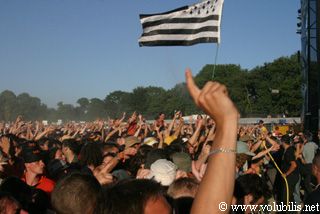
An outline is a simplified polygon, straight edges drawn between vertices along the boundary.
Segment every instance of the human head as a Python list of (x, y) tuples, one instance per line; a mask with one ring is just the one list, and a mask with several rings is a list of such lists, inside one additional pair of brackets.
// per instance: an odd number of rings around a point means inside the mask
[(281, 142), (284, 147), (286, 147), (290, 146), (291, 142), (290, 136), (288, 135), (283, 135), (281, 138)]
[(68, 139), (70, 140), (66, 140), (62, 142), (62, 151), (65, 156), (66, 156), (67, 160), (69, 156), (73, 155), (77, 156), (78, 155), (80, 150), (80, 146), (79, 146), (78, 142), (72, 139)]
[(101, 205), (101, 212), (114, 214), (118, 213), (125, 214), (143, 214), (160, 213), (167, 214), (171, 213), (171, 208), (165, 198), (165, 193), (163, 189), (160, 184), (152, 180), (140, 179), (135, 179), (133, 180), (125, 180), (105, 189), (104, 193), (103, 202)]
[(264, 123), (264, 121), (263, 120), (259, 120), (258, 125), (260, 126), (258, 127), (263, 127)]
[(249, 150), (249, 146), (244, 142), (240, 141), (237, 141), (237, 154), (245, 154), (251, 156), (255, 156), (255, 153), (254, 153)]
[(188, 173), (188, 172), (192, 171), (191, 169), (192, 161), (190, 155), (184, 152), (177, 152), (173, 154), (172, 153), (171, 158), (174, 164), (176, 164), (179, 170), (184, 171)]
[(99, 200), (101, 187), (98, 181), (92, 176), (83, 174), (74, 173), (60, 180), (56, 185), (51, 195), (51, 202), (53, 207), (57, 214), (82, 213), (86, 213), (90, 214), (94, 213)]
[(251, 160), (252, 156), (247, 155), (243, 153), (239, 154), (236, 154), (236, 167), (237, 169), (241, 169), (247, 161)]
[(236, 200), (236, 204), (248, 205), (252, 204), (259, 204), (263, 202), (270, 197), (271, 194), (269, 189), (268, 186), (265, 181), (257, 175), (255, 174), (248, 174), (237, 177), (235, 184), (234, 195)]
[(33, 191), (31, 187), (24, 182), (19, 178), (15, 177), (7, 177), (0, 186), (0, 191), (10, 193), (10, 195), (16, 199), (19, 203), (23, 209), (28, 210), (30, 206), (33, 202), (32, 199)]
[(0, 192), (0, 214), (14, 214), (18, 213), (19, 209), (21, 208), (20, 204), (11, 194), (3, 192)]
[(55, 181), (59, 180), (61, 178), (67, 174), (68, 172), (68, 166), (65, 161), (58, 159), (52, 159), (47, 165), (46, 167), (47, 175), (49, 178)]
[(30, 149), (28, 148), (24, 150), (22, 154), (25, 167), (27, 173), (31, 173), (36, 175), (40, 175), (43, 174), (45, 165), (40, 155), (40, 151), (35, 149)]
[(153, 146), (153, 145), (158, 143), (158, 140), (154, 137), (147, 137), (149, 138), (145, 138), (143, 142), (143, 145), (146, 145)]
[(130, 137), (126, 137), (125, 140), (125, 148), (136, 147), (137, 144), (138, 146), (141, 142), (138, 137), (132, 136), (128, 136)]
[(310, 131), (306, 131), (305, 134), (305, 136), (308, 142), (314, 141), (313, 140), (313, 135)]
[(108, 142), (104, 144), (103, 145), (103, 149), (102, 147), (103, 153), (103, 155), (105, 155), (109, 153), (117, 154), (119, 151), (119, 145), (117, 143), (113, 142)]
[(49, 152), (49, 156), (50, 160), (57, 159), (61, 160), (65, 160), (65, 158), (63, 154), (61, 149), (57, 147), (54, 147), (50, 149)]
[(38, 143), (37, 141), (39, 148), (40, 146), (40, 149), (44, 151), (48, 151), (52, 146), (52, 142), (51, 144), (50, 141), (49, 142), (48, 138), (43, 138), (39, 140), (38, 139)]
[(315, 156), (313, 160), (312, 167), (312, 173), (317, 179), (318, 185), (320, 182), (320, 152), (318, 152)]
[(181, 198), (174, 199), (172, 202), (172, 204), (174, 211), (175, 214), (180, 214), (191, 213), (191, 210), (194, 199), (193, 197), (179, 197)]
[(195, 180), (191, 178), (180, 178), (176, 180), (169, 186), (167, 193), (170, 196), (175, 199), (177, 198), (184, 197), (190, 197), (194, 198), (197, 192), (199, 185), (199, 183)]
[(173, 182), (176, 177), (177, 170), (177, 166), (172, 162), (165, 159), (160, 159), (151, 164), (149, 178), (151, 178), (158, 182), (164, 186), (168, 186)]
[(164, 120), (165, 118), (165, 114), (161, 112), (158, 114), (158, 119), (160, 120)]
[(100, 145), (96, 142), (87, 142), (81, 149), (79, 157), (80, 165), (86, 166), (90, 166), (94, 168), (102, 164), (103, 160), (102, 150)]
[(145, 163), (144, 167), (147, 169), (150, 169), (151, 165), (151, 164), (160, 159), (167, 159), (168, 155), (164, 149), (154, 149), (150, 151), (149, 151), (146, 156)]

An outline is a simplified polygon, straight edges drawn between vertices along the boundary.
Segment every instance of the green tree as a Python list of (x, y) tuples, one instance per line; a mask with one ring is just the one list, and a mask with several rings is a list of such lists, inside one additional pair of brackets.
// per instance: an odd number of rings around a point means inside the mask
[(87, 114), (89, 119), (92, 120), (98, 119), (101, 118), (106, 118), (106, 112), (107, 114), (105, 102), (97, 98), (93, 98), (91, 99), (90, 100), (90, 104), (88, 106), (88, 110)]
[(82, 120), (87, 120), (88, 118), (87, 114), (88, 112), (88, 108), (90, 104), (90, 102), (88, 98), (83, 97), (77, 100), (77, 104), (80, 106), (76, 108), (76, 111), (79, 119)]
[(6, 90), (0, 94), (0, 119), (7, 121), (13, 121), (19, 114), (17, 107), (17, 101), (16, 96), (12, 91)]
[(121, 117), (123, 112), (127, 112), (128, 113), (135, 110), (132, 110), (130, 105), (129, 104), (129, 98), (131, 94), (131, 93), (121, 91), (117, 90), (119, 91), (110, 92), (112, 93), (108, 94), (104, 100), (104, 101), (106, 105), (106, 112), (108, 116), (112, 118), (115, 117)]
[(17, 104), (17, 108), (20, 115), (21, 115), (27, 120), (40, 120), (45, 118), (46, 116), (47, 106), (43, 104), (42, 104), (40, 99), (36, 97), (32, 97), (27, 93), (22, 93), (16, 97)]
[(56, 114), (57, 119), (63, 119), (68, 121), (71, 120), (75, 120), (77, 119), (76, 115), (77, 117), (76, 111), (74, 106), (70, 104), (65, 104), (62, 102), (60, 102), (57, 104), (58, 106)]

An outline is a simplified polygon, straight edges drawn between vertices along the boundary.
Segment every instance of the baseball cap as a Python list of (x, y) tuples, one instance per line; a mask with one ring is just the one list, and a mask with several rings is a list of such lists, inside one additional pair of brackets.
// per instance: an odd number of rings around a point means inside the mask
[(24, 163), (30, 163), (35, 162), (41, 160), (42, 160), (42, 158), (40, 154), (40, 151), (39, 150), (26, 148), (22, 153), (22, 157), (24, 161)]
[(140, 141), (137, 137), (133, 136), (128, 136), (130, 137), (126, 137), (125, 140), (125, 148), (127, 148), (131, 147), (136, 144), (140, 143)]
[(179, 169), (186, 172), (190, 172), (191, 170), (191, 164), (192, 164), (190, 156), (187, 153), (183, 152), (176, 152), (171, 156), (173, 163), (177, 165), (178, 169)]
[(177, 166), (172, 162), (165, 159), (160, 159), (151, 164), (150, 170), (151, 169), (150, 173), (148, 177), (151, 178), (160, 183), (164, 186), (169, 186), (174, 180), (176, 176)]
[(248, 146), (245, 142), (239, 141), (237, 141), (237, 154), (245, 154), (251, 156), (255, 156), (255, 153), (251, 152), (250, 151)]

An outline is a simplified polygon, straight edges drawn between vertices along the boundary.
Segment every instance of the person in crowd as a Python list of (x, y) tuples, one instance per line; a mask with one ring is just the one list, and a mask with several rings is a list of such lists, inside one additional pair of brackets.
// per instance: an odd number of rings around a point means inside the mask
[(216, 123), (216, 128), (215, 141), (211, 148), (211, 149), (208, 159), (207, 170), (201, 182), (190, 213), (220, 213), (219, 204), (223, 201), (230, 205), (231, 202), (234, 188), (235, 168), (235, 159), (238, 120), (239, 114), (235, 106), (229, 97), (226, 87), (216, 82), (208, 82), (201, 91), (195, 84), (190, 70), (186, 70), (186, 76), (187, 88), (196, 105), (203, 109)]
[(42, 160), (40, 155), (40, 151), (35, 149), (26, 149), (23, 153), (23, 157), (25, 168), (25, 172), (22, 178), (23, 181), (30, 186), (40, 189), (49, 194), (52, 192), (55, 185), (54, 181), (53, 181), (45, 176), (44, 175), (45, 165)]
[[(232, 202), (233, 205), (258, 205), (265, 204), (267, 200), (271, 197), (271, 193), (265, 181), (256, 174), (248, 174), (240, 176), (236, 179), (234, 192)], [(254, 211), (249, 208), (245, 210), (246, 211), (240, 209), (235, 212), (236, 213), (254, 213), (252, 212)], [(256, 213), (259, 210), (255, 210)]]
[(83, 213), (90, 214), (95, 213), (98, 206), (99, 201), (101, 193), (101, 187), (98, 181), (91, 175), (87, 175), (78, 173), (74, 173), (59, 181), (56, 186), (51, 196), (51, 200), (52, 206), (57, 214)]
[(21, 205), (19, 203), (11, 194), (3, 192), (0, 192), (0, 214), (15, 214), (19, 212), (21, 208)]
[(103, 192), (103, 202), (100, 204), (99, 213), (118, 214), (118, 213), (125, 214), (168, 214), (172, 213), (172, 209), (166, 198), (166, 194), (160, 183), (152, 180), (146, 179), (135, 179), (131, 180), (125, 180), (105, 189)]
[[(279, 145), (276, 141), (280, 135), (272, 138), (261, 120), (258, 125), (238, 126), (239, 113), (229, 96), (225, 86), (217, 82), (207, 82), (201, 90), (194, 82), (191, 71), (186, 70), (187, 88), (194, 102), (203, 112), (196, 121), (191, 117), (183, 119), (181, 111), (175, 111), (171, 121), (165, 121), (166, 116), (160, 112), (155, 121), (146, 121), (142, 115), (134, 111), (126, 121), (125, 114), (119, 119), (99, 120), (85, 123), (69, 122), (58, 125), (44, 125), (39, 122), (29, 122), (20, 117), (8, 126), (1, 125), (3, 134), (0, 138), (0, 144), (2, 155), (0, 159), (0, 176), (4, 183), (9, 176), (17, 176), (33, 189), (42, 189), (48, 193), (52, 191), (55, 182), (46, 179), (51, 178), (58, 183), (52, 193), (52, 206), (57, 213), (195, 213), (219, 213), (219, 203), (224, 202), (228, 204), (261, 204), (269, 197), (262, 193), (266, 175), (275, 168), (272, 164), (266, 164), (270, 154), (277, 160), (276, 156), (280, 157), (279, 164), (290, 185), (290, 195), (296, 180), (297, 157), (302, 160), (309, 170), (314, 168), (311, 164), (316, 147), (309, 141), (296, 153), (288, 140), (283, 136), (282, 144), (284, 155), (278, 152)], [(20, 159), (24, 170), (19, 177), (17, 164)], [(27, 207), (17, 195), (11, 194), (23, 207)], [(89, 190), (90, 200), (82, 194)], [(283, 201), (286, 196), (282, 192), (278, 197)], [(256, 185), (261, 185), (255, 190), (251, 189)], [(33, 151), (38, 151), (40, 145), (42, 152), (38, 153)], [(37, 193), (39, 199), (43, 193)], [(44, 160), (42, 154), (46, 156)], [(279, 189), (284, 192), (284, 188)]]
[(300, 157), (303, 164), (302, 166), (303, 170), (302, 171), (302, 175), (304, 179), (304, 187), (306, 194), (305, 192), (306, 197), (312, 190), (311, 182), (312, 174), (312, 162), (318, 149), (318, 145), (313, 141), (313, 138), (312, 133), (308, 132), (306, 134), (306, 139), (302, 148), (302, 153)]
[(304, 208), (304, 212), (302, 213), (319, 213), (319, 210), (313, 209), (306, 209), (308, 205), (309, 206), (319, 206), (320, 202), (320, 153), (318, 152), (315, 156), (312, 163), (312, 174), (316, 177), (317, 183), (316, 187), (314, 189), (306, 198), (304, 202), (305, 207)]
[(196, 180), (192, 178), (188, 178), (184, 177), (185, 178), (180, 178), (174, 181), (169, 187), (167, 192), (169, 196), (170, 196), (174, 199), (180, 198), (183, 197), (189, 197), (194, 198), (197, 192), (199, 187), (199, 184)]
[(279, 197), (279, 201), (283, 202), (286, 205), (289, 198), (289, 202), (294, 202), (293, 193), (296, 185), (299, 179), (299, 173), (297, 165), (295, 153), (295, 149), (291, 144), (291, 139), (288, 135), (284, 135), (281, 139), (281, 144), (284, 149), (284, 152), (282, 157), (281, 168), (283, 174), (280, 176), (282, 176), (287, 180), (288, 186), (288, 190), (286, 187), (284, 180), (282, 179), (281, 191)]
[(67, 163), (72, 164), (78, 164), (78, 157), (80, 150), (80, 145), (73, 139), (69, 139), (62, 142), (62, 151), (64, 156), (65, 156)]

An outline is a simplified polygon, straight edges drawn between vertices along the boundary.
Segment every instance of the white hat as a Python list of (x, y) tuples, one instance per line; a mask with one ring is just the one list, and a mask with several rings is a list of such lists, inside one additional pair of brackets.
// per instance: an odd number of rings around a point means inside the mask
[(150, 170), (151, 168), (151, 171), (148, 177), (150, 178), (154, 178), (154, 180), (160, 183), (164, 186), (169, 186), (174, 181), (176, 176), (177, 166), (173, 163), (172, 162), (165, 159), (160, 159), (151, 164)]
[(158, 143), (157, 139), (153, 137), (148, 137), (147, 139), (146, 137), (143, 143), (144, 144), (151, 146), (152, 146), (157, 143)]

